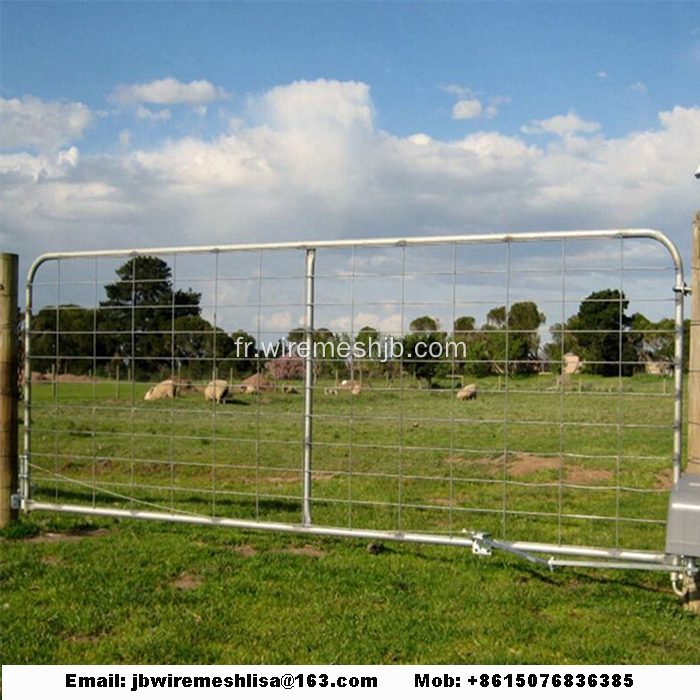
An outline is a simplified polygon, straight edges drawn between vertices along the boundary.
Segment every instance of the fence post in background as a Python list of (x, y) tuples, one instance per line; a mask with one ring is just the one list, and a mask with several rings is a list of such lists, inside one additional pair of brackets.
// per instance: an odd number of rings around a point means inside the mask
[(18, 337), (19, 333), (18, 320), (18, 258), (17, 254), (0, 253), (0, 527), (5, 527), (16, 517), (17, 511), (11, 508), (11, 498), (18, 488), (18, 403), (19, 399), (18, 372)]
[[(700, 212), (695, 212), (693, 230), (692, 275), (691, 283), (692, 291), (688, 387), (688, 427), (686, 472), (700, 474)], [(686, 608), (700, 614), (700, 576), (695, 577), (685, 576), (683, 585), (684, 600)]]

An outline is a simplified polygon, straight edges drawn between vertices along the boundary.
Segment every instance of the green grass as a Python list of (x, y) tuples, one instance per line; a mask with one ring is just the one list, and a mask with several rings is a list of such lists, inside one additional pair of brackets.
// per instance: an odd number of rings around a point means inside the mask
[[(666, 575), (654, 572), (557, 569), (553, 572), (503, 553), (482, 559), (461, 548), (389, 544), (378, 556), (367, 553), (365, 542), (92, 517), (88, 519), (34, 512), (6, 531), (0, 547), (0, 657), (3, 663), (349, 663), (475, 663), (696, 664), (700, 619), (683, 611)], [(378, 384), (356, 398), (316, 393), (313, 512), (317, 524), (461, 534), (463, 528), (490, 531), (505, 538), (662, 550), (670, 463), (671, 387), (650, 376), (620, 381), (585, 378), (559, 393), (550, 377), (511, 381), (507, 397), (499, 379), (481, 380), (477, 402), (456, 403), (451, 390), (429, 392)], [(33, 453), (36, 500), (129, 508), (139, 498), (140, 507), (299, 523), (301, 492), (301, 396), (277, 393), (215, 407), (196, 396), (151, 405), (141, 400), (146, 388), (100, 383), (35, 387)]]
[[(377, 383), (356, 398), (345, 392), (327, 397), (319, 388), (314, 398), (313, 509), (317, 525), (459, 534), (464, 530), (488, 531), (506, 540), (536, 539), (569, 544), (657, 550), (662, 547), (671, 469), (673, 408), (671, 387), (658, 378), (640, 376), (628, 380), (576, 379), (566, 391), (557, 391), (553, 377), (510, 380), (505, 393), (505, 379), (481, 379), (478, 401), (456, 402), (451, 386), (435, 391), (417, 390), (416, 385)], [(274, 392), (260, 398), (241, 396), (222, 407), (204, 403), (200, 394), (151, 404), (142, 400), (146, 387), (97, 382), (37, 386), (33, 396), (33, 480), (36, 500), (110, 507), (133, 507), (271, 522), (301, 522), (303, 438), (302, 396)]]
[(149, 523), (43, 519), (36, 514), (31, 519), (56, 536), (4, 542), (0, 572), (0, 655), (6, 664), (130, 663), (247, 664), (329, 663), (372, 664), (398, 663), (427, 664), (579, 663), (588, 664), (696, 664), (700, 619), (683, 611), (663, 575), (643, 572), (561, 571), (551, 572), (506, 556), (478, 558), (461, 549), (391, 544), (377, 556), (368, 553), (363, 542), (253, 534), (239, 531)]

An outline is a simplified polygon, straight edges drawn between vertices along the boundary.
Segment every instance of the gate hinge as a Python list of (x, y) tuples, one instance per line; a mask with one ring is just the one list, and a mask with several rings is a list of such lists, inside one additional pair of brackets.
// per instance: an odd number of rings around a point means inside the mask
[(10, 506), (11, 510), (20, 510), (22, 505), (21, 493), (17, 492), (10, 495)]
[(673, 287), (673, 291), (677, 293), (680, 292), (685, 296), (688, 296), (692, 294), (692, 287), (684, 282), (681, 286), (677, 286)]
[(490, 538), (490, 533), (476, 532), (471, 532), (472, 540), (472, 553), (476, 555), (485, 556), (492, 556), (492, 541)]

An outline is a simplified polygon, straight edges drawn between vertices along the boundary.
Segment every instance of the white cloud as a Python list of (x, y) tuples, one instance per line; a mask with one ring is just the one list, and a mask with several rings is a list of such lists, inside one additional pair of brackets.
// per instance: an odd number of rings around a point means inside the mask
[(154, 123), (167, 121), (171, 119), (172, 115), (170, 110), (166, 108), (156, 112), (147, 108), (142, 105), (139, 105), (135, 112), (137, 119)]
[(596, 75), (597, 77), (602, 79), (606, 79), (608, 76), (607, 72), (603, 70), (600, 70)]
[(226, 99), (228, 96), (225, 90), (216, 87), (206, 80), (197, 80), (185, 83), (171, 77), (143, 84), (120, 84), (108, 97), (109, 101), (119, 105), (132, 105), (145, 103), (154, 104), (202, 104)]
[(440, 88), (445, 92), (457, 96), (459, 99), (453, 107), (451, 115), (453, 119), (458, 120), (476, 119), (484, 117), (489, 120), (497, 116), (499, 112), (500, 105), (510, 102), (510, 98), (506, 96), (496, 96), (488, 99), (488, 106), (484, 107), (482, 100), (477, 97), (476, 92), (469, 87), (452, 84)]
[(543, 120), (534, 120), (528, 125), (522, 127), (521, 131), (526, 134), (551, 133), (560, 136), (566, 136), (578, 133), (594, 133), (600, 130), (600, 124), (583, 120), (571, 111), (564, 115), (559, 115)]
[(0, 96), (0, 146), (7, 149), (34, 148), (40, 151), (59, 148), (83, 137), (84, 132), (94, 119), (88, 107), (78, 102), (45, 102), (33, 96), (5, 100)]
[(57, 157), (58, 165), (67, 165), (74, 168), (77, 164), (79, 159), (79, 150), (74, 146), (66, 150), (59, 152)]
[[(599, 125), (571, 113), (533, 122), (517, 136), (485, 130), (455, 141), (440, 140), (423, 133), (401, 138), (377, 129), (368, 85), (316, 80), (280, 86), (250, 101), (247, 121), (237, 121), (211, 141), (187, 136), (144, 150), (130, 150), (128, 135), (119, 136), (123, 150), (117, 155), (97, 155), (65, 149), (61, 155), (1, 154), (3, 244), (28, 260), (49, 249), (85, 248), (85, 236), (93, 248), (224, 243), (325, 238), (426, 235), (455, 233), (648, 226), (661, 228), (685, 242), (688, 235), (688, 213), (697, 208), (697, 182), (691, 177), (698, 163), (697, 136), (700, 131), (700, 108), (676, 107), (660, 114), (655, 128), (612, 139), (604, 136)], [(528, 133), (551, 133), (562, 137), (543, 145), (530, 143)], [(390, 310), (379, 317), (385, 325)], [(275, 319), (282, 328), (289, 319)]]
[(460, 120), (475, 119), (481, 117), (483, 112), (483, 108), (481, 102), (477, 99), (471, 99), (467, 100), (460, 100), (453, 106), (452, 115), (453, 119)]
[(640, 93), (645, 94), (648, 92), (647, 86), (641, 81), (637, 81), (629, 87), (631, 91)]
[(462, 86), (455, 84), (449, 84), (440, 88), (446, 93), (451, 94), (463, 99), (469, 97), (474, 96), (474, 91), (470, 88), (466, 86)]

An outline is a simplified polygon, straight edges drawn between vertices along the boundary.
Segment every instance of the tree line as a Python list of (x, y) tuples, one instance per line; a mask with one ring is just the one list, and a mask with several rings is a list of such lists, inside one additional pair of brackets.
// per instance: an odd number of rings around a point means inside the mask
[[(650, 361), (673, 363), (673, 319), (652, 322), (639, 313), (627, 315), (629, 303), (621, 290), (606, 289), (595, 292), (580, 303), (578, 312), (563, 323), (550, 326), (551, 341), (542, 345), (539, 331), (547, 320), (534, 301), (521, 301), (491, 309), (480, 328), (473, 316), (456, 317), (451, 330), (442, 329), (438, 320), (428, 315), (413, 319), (401, 341), (402, 353), (388, 358), (369, 351), (385, 340), (379, 330), (366, 325), (353, 337), (324, 328), (315, 329), (312, 341), (323, 343), (327, 352), (315, 362), (317, 374), (330, 376), (350, 365), (367, 376), (397, 376), (406, 371), (427, 384), (449, 375), (528, 375), (547, 369), (559, 372), (566, 353), (579, 355), (585, 371), (606, 376), (629, 376)], [(210, 378), (216, 370), (219, 376), (245, 377), (267, 365), (277, 378), (294, 378), (303, 372), (303, 363), (283, 357), (280, 343), (276, 352), (261, 352), (253, 335), (241, 329), (229, 333), (203, 318), (200, 292), (173, 288), (171, 269), (165, 261), (153, 256), (136, 256), (116, 270), (117, 281), (105, 285), (105, 299), (94, 309), (69, 304), (41, 309), (32, 319), (32, 371), (98, 375), (112, 378), (126, 372), (135, 379), (145, 381), (175, 373), (194, 380)], [(341, 343), (354, 343), (354, 347), (366, 350), (350, 358), (337, 351)], [(283, 340), (298, 343), (307, 339), (304, 329), (294, 327)], [(417, 350), (430, 347), (430, 355), (425, 357)]]

